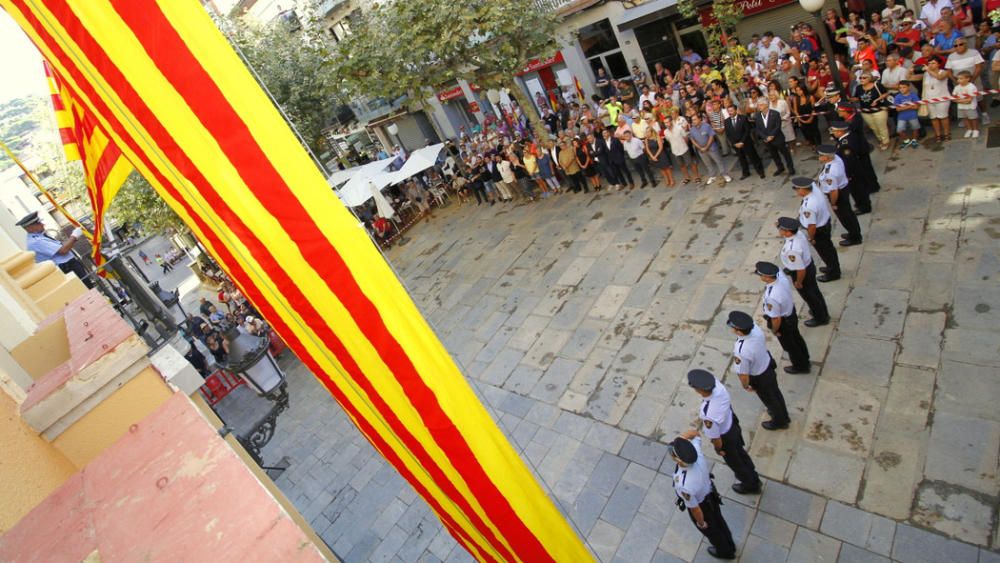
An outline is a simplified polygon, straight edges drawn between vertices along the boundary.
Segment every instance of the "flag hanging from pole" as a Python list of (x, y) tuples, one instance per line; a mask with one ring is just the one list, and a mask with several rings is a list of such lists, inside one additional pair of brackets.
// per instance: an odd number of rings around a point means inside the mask
[(579, 100), (581, 104), (585, 102), (584, 91), (582, 86), (578, 78), (575, 75), (573, 78), (576, 91)]
[(197, 0), (0, 0), (45, 56), (59, 76), (127, 158), (189, 226), (273, 328), (338, 401), (365, 436), (424, 499), (453, 537), (479, 561), (588, 562), (593, 558), (495, 424), (357, 220), (341, 204), (275, 108)]
[(96, 119), (52, 68), (46, 61), (44, 67), (61, 140), (68, 161), (82, 160), (87, 191), (93, 215), (92, 259), (99, 269), (105, 260), (100, 251), (104, 232), (104, 216), (112, 200), (133, 169), (117, 145), (110, 139)]

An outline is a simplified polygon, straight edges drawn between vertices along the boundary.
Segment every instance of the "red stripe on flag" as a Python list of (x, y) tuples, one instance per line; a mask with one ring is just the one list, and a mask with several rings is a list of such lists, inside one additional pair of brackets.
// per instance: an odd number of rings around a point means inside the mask
[[(189, 179), (218, 213), (229, 221), (241, 235), (241, 241), (251, 249), (263, 268), (275, 275), (275, 282), (289, 298), (289, 301), (300, 306), (299, 313), (318, 322), (309, 324), (327, 344), (352, 376), (371, 398), (377, 409), (400, 438), (421, 462), (435, 481), (472, 521), (479, 521), (477, 527), (484, 537), (496, 541), (490, 529), (484, 526), (475, 513), (419, 443), (401, 423), (354, 362), (334, 333), (321, 321), (321, 317), (252, 232), (214, 191), (205, 179), (175, 143), (89, 33), (65, 3), (52, 1), (50, 8), (72, 32), (73, 38), (103, 72), (105, 80), (114, 85), (117, 94), (143, 123), (144, 127), (179, 161), (176, 165), (187, 174)], [(172, 198), (178, 201), (199, 226), (230, 270), (251, 279), (217, 237), (180, 196), (176, 190), (150, 162), (119, 123), (111, 121), (113, 128), (153, 172)], [(20, 7), (24, 16), (53, 52), (59, 54), (60, 60), (71, 61), (33, 14), (25, 8), (23, 0), (9, 0)], [(292, 333), (267, 303), (260, 292), (256, 288), (245, 292), (254, 304), (271, 312), (268, 320), (275, 319), (283, 338), (291, 339)], [(92, 101), (110, 121), (113, 117), (106, 104), (87, 83), (78, 68), (67, 67), (80, 86), (85, 89)], [(310, 359), (307, 363), (316, 373), (323, 373), (316, 362)], [(507, 548), (498, 542), (499, 550), (509, 559)], [(434, 498), (422, 494), (428, 502), (440, 508)], [(409, 473), (404, 466), (394, 464), (401, 473)], [(435, 511), (442, 515), (448, 514), (440, 510)], [(332, 382), (323, 381), (330, 388)], [(410, 482), (421, 489), (416, 481)]]
[(357, 284), (349, 268), (290, 190), (240, 117), (160, 10), (135, 2), (112, 0), (112, 4), (162, 73), (183, 98), (198, 101), (188, 105), (214, 137), (249, 186), (264, 182), (271, 188), (254, 194), (263, 206), (276, 216), (286, 215), (300, 218), (282, 225), (306, 259), (350, 313), (369, 341), (378, 344), (376, 351), (394, 374), (413, 404), (422, 406), (418, 413), (438, 444), (466, 480), (483, 507), (513, 543), (515, 550), (529, 560), (542, 561), (552, 558), (519, 517), (482, 467), (454, 423), (443, 410), (432, 390), (427, 386), (401, 346), (382, 321), (378, 310)]
[[(169, 195), (181, 205), (218, 254), (217, 258), (228, 267), (243, 292), (268, 319), (287, 342), (298, 343), (299, 349), (305, 349), (288, 325), (284, 323), (275, 310), (255, 286), (244, 286), (239, 283), (239, 279), (251, 279), (229, 250), (170, 182), (152, 163), (110, 111), (105, 102), (87, 82), (79, 69), (68, 65), (73, 59), (69, 57), (32, 12), (24, 4), (24, 0), (9, 0), (17, 5), (22, 15), (50, 50), (67, 63), (67, 69), (89, 96), (95, 105), (108, 119), (113, 129), (149, 169)], [(377, 438), (380, 445), (375, 446), (428, 503), (442, 519), (449, 530), (461, 532), (455, 539), (467, 547), (477, 545), (442, 507), (406, 466), (373, 427), (336, 387), (329, 378), (319, 378), (350, 414), (370, 441)], [(126, 83), (124, 91), (118, 91), (119, 95), (128, 94), (140, 102), (134, 107), (142, 113), (152, 115)], [(317, 361), (304, 354), (303, 361), (315, 373), (324, 373)], [(77, 31), (84, 28), (71, 11), (64, 7), (61, 16), (75, 23)], [(97, 50), (96, 57), (107, 61), (106, 55), (86, 32), (82, 32), (89, 40), (89, 47)], [(205, 184), (204, 180), (183, 153), (179, 153), (180, 160), (184, 161), (200, 183)], [(124, 81), (117, 68), (109, 63), (101, 68)], [(349, 372), (358, 370), (348, 355), (344, 366)], [(482, 559), (490, 561), (496, 560), (476, 547), (476, 554)], [(333, 348), (336, 355), (339, 342), (335, 340)], [(164, 133), (159, 123), (154, 121), (154, 125)], [(278, 269), (276, 264), (271, 264), (269, 270)], [(209, 190), (205, 190), (205, 196), (212, 196)]]
[(65, 127), (59, 129), (60, 138), (62, 143), (65, 145), (70, 145), (77, 144), (75, 133), (73, 129)]

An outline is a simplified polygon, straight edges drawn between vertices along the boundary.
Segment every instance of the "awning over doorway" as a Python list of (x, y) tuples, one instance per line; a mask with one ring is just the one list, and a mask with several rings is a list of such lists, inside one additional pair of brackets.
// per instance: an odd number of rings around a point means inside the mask
[(677, 7), (677, 0), (648, 0), (640, 5), (626, 10), (622, 15), (621, 21), (616, 25), (619, 31), (629, 30), (666, 17), (679, 14)]

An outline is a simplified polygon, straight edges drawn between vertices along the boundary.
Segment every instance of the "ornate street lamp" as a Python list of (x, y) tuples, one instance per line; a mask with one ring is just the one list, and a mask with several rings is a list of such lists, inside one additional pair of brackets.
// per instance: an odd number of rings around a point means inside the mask
[[(842, 83), (838, 65), (832, 47), (830, 37), (822, 38), (817, 37), (820, 41), (828, 60), (831, 71), (833, 82), (843, 96), (846, 92), (843, 83)], [(806, 11), (812, 13), (816, 21), (816, 27), (817, 35), (820, 29), (825, 29), (825, 23), (822, 18), (822, 12), (824, 4), (824, 0), (799, 0), (800, 6)]]
[(284, 374), (268, 351), (270, 339), (241, 332), (235, 326), (225, 334), (229, 344), (228, 358), (224, 369), (242, 377), (258, 394), (274, 403), (266, 415), (245, 434), (236, 434), (237, 438), (254, 460), (265, 469), (281, 469), (264, 467), (260, 450), (273, 438), (276, 427), (276, 420), (279, 414), (289, 407), (289, 398)]

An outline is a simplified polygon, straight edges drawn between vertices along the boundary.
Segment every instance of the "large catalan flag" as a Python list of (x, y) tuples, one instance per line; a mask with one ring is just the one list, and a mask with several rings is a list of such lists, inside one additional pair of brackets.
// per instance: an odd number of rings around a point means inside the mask
[(591, 556), (498, 429), (356, 219), (340, 203), (287, 126), (197, 0), (0, 0), (117, 146), (191, 228), (288, 345), (333, 394), (367, 438), (427, 502), (452, 535), (479, 561), (591, 561)]
[(46, 62), (44, 68), (50, 91), (61, 140), (68, 160), (82, 160), (88, 196), (92, 208), (94, 225), (92, 243), (92, 256), (95, 264), (99, 267), (105, 262), (100, 250), (103, 235), (103, 218), (113, 198), (133, 169), (115, 142), (110, 139), (96, 118), (78, 98), (67, 84), (59, 78), (58, 73)]

